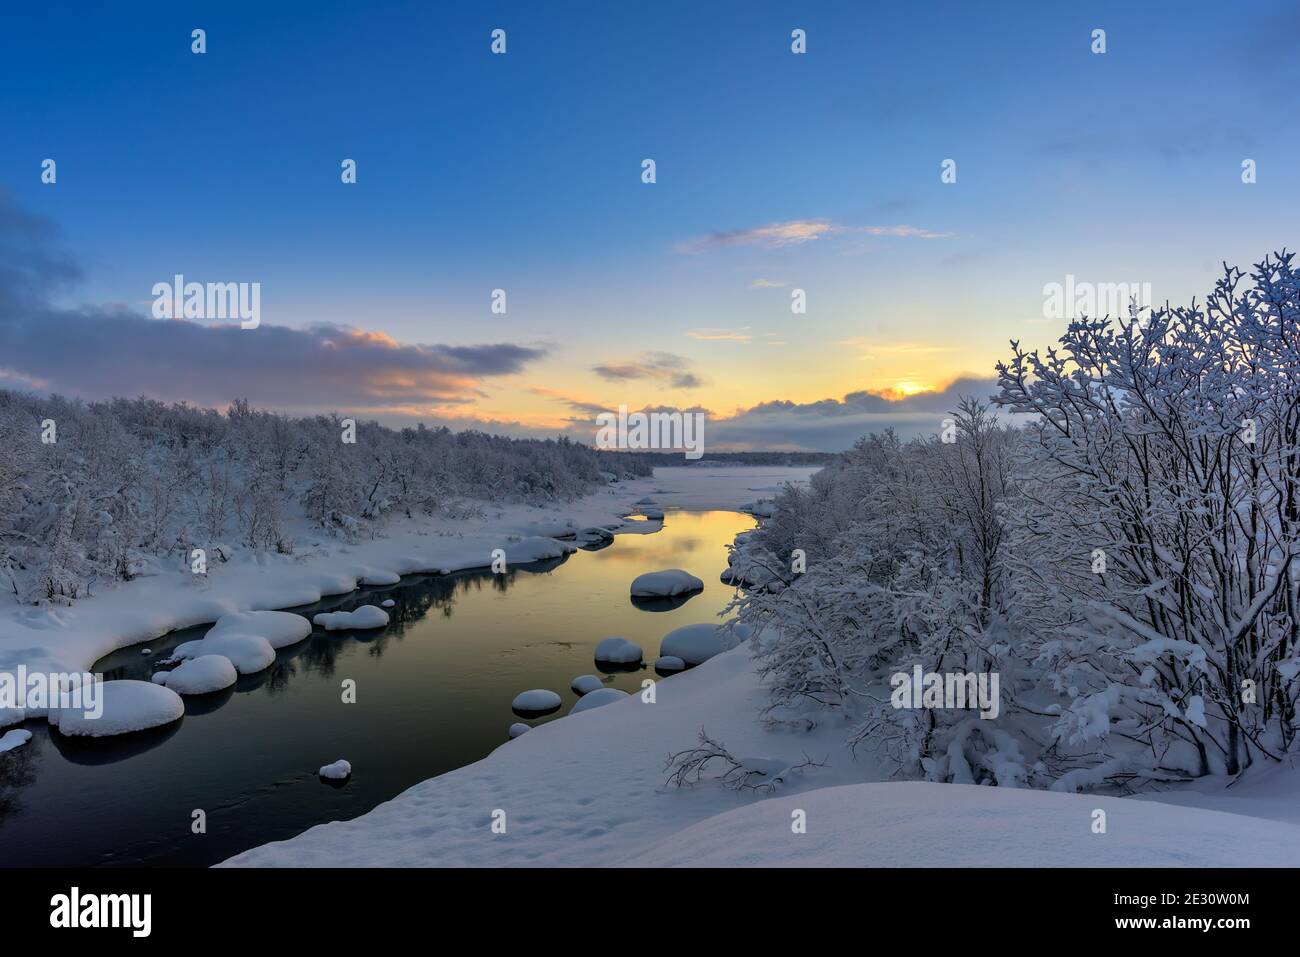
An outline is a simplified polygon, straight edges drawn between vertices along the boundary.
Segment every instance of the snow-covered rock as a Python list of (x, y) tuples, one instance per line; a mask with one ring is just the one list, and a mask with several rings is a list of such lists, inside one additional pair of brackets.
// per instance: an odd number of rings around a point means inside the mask
[(323, 628), (327, 631), (346, 630), (352, 629), (361, 630), (381, 628), (386, 627), (390, 620), (389, 615), (381, 608), (369, 604), (363, 605), (352, 611), (340, 611), (316, 614), (311, 621), (315, 626)]
[(739, 639), (721, 626), (705, 623), (700, 623), (680, 627), (668, 633), (661, 642), (660, 657), (676, 657), (691, 666), (697, 665), (722, 652), (731, 649), (739, 643)]
[(202, 639), (182, 643), (173, 650), (173, 658), (190, 659), (202, 656), (218, 655), (226, 657), (240, 674), (253, 674), (270, 666), (275, 661), (275, 651), (267, 639), (261, 636), (231, 632), (223, 632), (214, 635), (210, 633)]
[[(575, 677), (572, 681), (570, 686), (572, 691), (580, 696), (588, 694), (605, 686), (600, 678), (594, 675), (587, 674)], [(637, 661), (640, 661), (640, 649), (638, 648), (638, 656)]]
[(104, 682), (98, 687), (102, 712), (96, 717), (80, 708), (50, 709), (48, 716), (49, 723), (66, 736), (99, 737), (121, 734), (163, 726), (181, 718), (184, 713), (184, 703), (177, 693), (165, 687), (145, 681), (124, 679)]
[(522, 735), (530, 730), (530, 726), (521, 722), (517, 722), (511, 724), (508, 730), (508, 737), (512, 740)]
[(220, 654), (208, 654), (185, 660), (176, 669), (154, 673), (152, 681), (183, 695), (194, 695), (210, 693), (225, 689), (236, 682), (238, 673), (230, 659)]
[(27, 717), (25, 708), (13, 707), (0, 707), (0, 728), (2, 728), (21, 723), (26, 720)]
[(341, 759), (329, 764), (321, 767), (318, 772), (319, 776), (327, 780), (339, 781), (348, 779), (352, 772), (352, 767), (348, 761)]
[(635, 598), (671, 597), (704, 589), (704, 584), (702, 580), (681, 569), (668, 569), (643, 574), (634, 579), (631, 585), (631, 595)]
[(288, 647), (309, 637), (312, 629), (311, 623), (301, 615), (278, 611), (242, 611), (221, 616), (204, 637), (230, 633), (262, 636), (275, 650)]
[(656, 671), (666, 674), (678, 672), (686, 669), (686, 663), (682, 658), (670, 655), (660, 657), (656, 660), (655, 665)]
[(394, 607), (396, 603), (394, 599), (386, 599), (381, 603), (381, 607), (385, 608), (385, 609)]
[(524, 564), (563, 557), (577, 550), (575, 545), (558, 541), (551, 537), (534, 536), (506, 543), (501, 546), (505, 553), (508, 565)]
[(369, 569), (360, 577), (360, 584), (364, 586), (387, 586), (399, 584), (401, 576), (397, 573), (389, 570)]
[(2, 753), (13, 750), (28, 742), (31, 738), (31, 732), (27, 730), (14, 728), (0, 736), (0, 753)]
[(594, 653), (595, 661), (616, 664), (636, 664), (643, 660), (643, 649), (635, 643), (621, 637), (608, 637), (599, 642)]
[(638, 507), (640, 512), (645, 518), (652, 520), (664, 520), (664, 510), (658, 507), (646, 505)]
[(628, 693), (618, 689), (605, 687), (589, 693), (580, 698), (571, 709), (569, 713), (571, 715), (603, 706), (628, 697)]
[(544, 714), (558, 710), (562, 702), (560, 695), (547, 689), (535, 689), (519, 693), (512, 703), (512, 709), (518, 713), (531, 714)]

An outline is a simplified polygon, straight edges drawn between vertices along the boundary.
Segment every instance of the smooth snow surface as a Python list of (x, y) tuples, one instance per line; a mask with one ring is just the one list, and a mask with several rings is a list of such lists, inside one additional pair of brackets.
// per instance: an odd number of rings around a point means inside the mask
[(700, 623), (681, 627), (670, 632), (663, 638), (660, 651), (661, 657), (678, 658), (688, 665), (697, 665), (722, 652), (731, 649), (738, 643), (738, 639), (719, 626), (707, 623)]
[(594, 653), (594, 661), (618, 664), (635, 664), (641, 661), (643, 657), (643, 649), (635, 643), (621, 637), (608, 637), (599, 642)]
[(632, 597), (640, 598), (671, 597), (701, 590), (705, 587), (702, 580), (681, 569), (670, 569), (638, 575), (633, 581), (630, 589)]
[(219, 655), (229, 659), (239, 674), (253, 674), (270, 666), (275, 661), (275, 651), (267, 639), (257, 635), (243, 634), (232, 632), (222, 632), (215, 634), (209, 634), (202, 639), (182, 643), (173, 650), (173, 657), (183, 659), (212, 655)]
[(584, 695), (572, 707), (569, 714), (573, 715), (612, 703), (628, 697), (628, 693), (619, 689), (611, 688), (602, 688)]
[(376, 629), (386, 627), (390, 621), (389, 614), (375, 605), (363, 605), (352, 611), (342, 611), (316, 614), (312, 620), (313, 625), (323, 628), (327, 631)]
[[(588, 674), (575, 677), (572, 681), (570, 687), (573, 692), (579, 695), (585, 695), (600, 689), (604, 686), (602, 681), (598, 676)], [(640, 660), (639, 654), (637, 660)]]
[(221, 654), (207, 654), (183, 661), (177, 668), (169, 671), (160, 671), (153, 675), (153, 682), (164, 686), (182, 695), (193, 695), (210, 693), (225, 689), (236, 683), (238, 672), (229, 659)]
[(309, 637), (312, 630), (311, 622), (301, 615), (278, 611), (244, 611), (222, 615), (204, 637), (209, 638), (215, 635), (233, 633), (262, 636), (275, 649), (289, 647)]
[(30, 731), (23, 729), (13, 729), (0, 736), (0, 753), (2, 753), (16, 749), (29, 741), (32, 735)]
[(85, 737), (102, 737), (144, 730), (168, 724), (184, 715), (184, 703), (177, 693), (163, 686), (140, 680), (115, 680), (104, 682), (99, 689), (103, 712), (97, 719), (79, 708), (51, 709), (48, 719), (63, 735)]
[[(624, 862), (632, 866), (773, 867), (989, 867), (1294, 867), (1300, 859), (1300, 827), (1236, 815), (1124, 799), (1020, 789), (922, 782), (888, 782), (822, 788), (794, 796), (769, 797), (698, 823)], [(1106, 834), (1092, 833), (1093, 812), (1106, 811)], [(806, 833), (792, 833), (795, 810), (806, 815)]]
[(562, 702), (560, 695), (547, 689), (533, 689), (519, 694), (512, 702), (512, 709), (517, 712), (532, 713), (546, 713), (558, 709)]
[(521, 722), (517, 722), (510, 725), (508, 732), (508, 736), (512, 740), (522, 735), (530, 730), (530, 726)]

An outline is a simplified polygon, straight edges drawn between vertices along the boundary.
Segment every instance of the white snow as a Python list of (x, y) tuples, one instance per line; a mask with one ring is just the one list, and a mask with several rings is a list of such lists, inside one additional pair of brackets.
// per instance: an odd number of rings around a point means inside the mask
[(391, 608), (395, 606), (396, 602), (392, 599), (386, 599), (381, 603), (381, 607), (386, 608)]
[[(521, 540), (504, 543), (500, 546), (505, 553), (508, 566), (558, 558), (576, 551), (576, 546), (546, 537), (528, 537)], [(487, 561), (482, 562), (483, 565), (490, 565), (490, 552)]]
[(655, 666), (656, 670), (663, 672), (675, 672), (684, 670), (687, 664), (680, 657), (668, 655), (659, 657), (656, 661)]
[(368, 586), (388, 586), (398, 584), (401, 576), (397, 573), (392, 571), (375, 569), (366, 572), (360, 577), (361, 584)]
[(591, 692), (583, 696), (574, 704), (569, 713), (571, 715), (597, 708), (620, 700), (629, 697), (628, 693), (619, 689), (605, 687)]
[(635, 643), (621, 637), (608, 637), (599, 642), (595, 649), (594, 656), (595, 661), (617, 664), (635, 664), (641, 661), (643, 657), (643, 649)]
[(519, 693), (512, 703), (512, 709), (518, 712), (548, 712), (559, 708), (562, 701), (561, 697), (556, 693), (547, 689), (535, 689)]
[(341, 759), (329, 764), (321, 767), (318, 772), (320, 777), (330, 780), (344, 780), (351, 776), (352, 770), (351, 764), (345, 760)]
[(511, 724), (508, 730), (508, 736), (512, 740), (522, 735), (530, 730), (530, 726), (521, 722), (517, 722)]
[(702, 590), (704, 586), (702, 580), (681, 569), (669, 569), (641, 574), (636, 577), (631, 584), (631, 596), (640, 598), (667, 597)]
[(210, 693), (225, 689), (236, 682), (238, 673), (230, 659), (220, 654), (206, 654), (183, 661), (175, 670), (156, 672), (152, 677), (153, 682), (165, 686), (182, 695), (194, 695)]
[(312, 620), (313, 624), (328, 631), (351, 629), (373, 629), (386, 627), (389, 622), (389, 615), (381, 608), (368, 604), (363, 605), (352, 611), (341, 611), (316, 614)]
[(738, 644), (738, 639), (719, 626), (708, 623), (700, 623), (680, 627), (668, 633), (662, 640), (660, 652), (660, 656), (680, 659), (687, 665), (695, 666), (722, 652), (726, 651)]
[(239, 674), (253, 674), (268, 667), (275, 661), (275, 651), (267, 639), (261, 636), (231, 632), (223, 632), (215, 634), (210, 633), (202, 639), (185, 642), (175, 648), (172, 653), (173, 657), (181, 659), (190, 659), (202, 656), (222, 656), (228, 659)]
[(28, 730), (15, 728), (7, 732), (0, 736), (0, 753), (2, 753), (16, 749), (29, 741), (32, 735)]
[[(537, 727), (480, 761), (419, 784), (359, 818), (317, 826), (294, 838), (249, 850), (220, 866), (576, 866), (692, 864), (977, 866), (1016, 865), (1115, 866), (1283, 865), (1300, 860), (1300, 827), (1256, 818), (1122, 798), (946, 784), (861, 782), (883, 773), (868, 756), (849, 754), (840, 728), (827, 727), (796, 735), (764, 728), (754, 716), (767, 699), (745, 644), (692, 670), (660, 681), (653, 706), (630, 694), (602, 709), (600, 720), (554, 721)], [(693, 746), (701, 726), (738, 754), (765, 754), (764, 766), (798, 765), (810, 754), (827, 765), (792, 774), (776, 795), (729, 791), (709, 779), (690, 789), (665, 788), (663, 755)], [(493, 836), (487, 809), (501, 808), (527, 824)], [(1092, 834), (1092, 810), (1107, 812), (1107, 834)], [(793, 810), (806, 811), (807, 834), (791, 833)], [(1297, 815), (1293, 783), (1286, 813)]]
[(102, 737), (144, 730), (168, 724), (184, 715), (184, 704), (179, 695), (168, 688), (145, 681), (133, 680), (115, 680), (102, 683), (98, 689), (103, 713), (96, 717), (81, 708), (50, 709), (47, 721), (62, 733), (69, 736)]
[[(598, 676), (587, 674), (575, 677), (572, 681), (570, 686), (572, 691), (580, 696), (585, 695), (605, 687), (602, 681)], [(638, 651), (638, 656), (636, 660), (640, 661), (639, 648)]]
[(312, 627), (311, 622), (301, 615), (278, 611), (245, 611), (222, 615), (204, 637), (230, 633), (261, 636), (275, 649), (285, 648), (305, 639), (311, 634)]
[[(624, 862), (628, 866), (790, 867), (988, 867), (990, 862), (1009, 867), (1293, 867), (1300, 858), (1300, 827), (1236, 815), (1128, 800), (1023, 789), (925, 782), (890, 782), (819, 788), (807, 793), (760, 800), (693, 825)], [(1092, 833), (1093, 811), (1106, 811), (1107, 833)], [(804, 812), (807, 833), (792, 832), (795, 811)]]
[(663, 509), (655, 506), (645, 505), (639, 507), (638, 511), (646, 518), (652, 520), (662, 520), (665, 518)]

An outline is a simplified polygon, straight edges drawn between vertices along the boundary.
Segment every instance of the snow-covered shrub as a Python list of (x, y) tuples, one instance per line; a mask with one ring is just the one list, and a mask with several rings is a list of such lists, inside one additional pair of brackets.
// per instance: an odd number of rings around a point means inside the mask
[[(1070, 323), (1058, 346), (1041, 355), (1014, 344), (993, 401), (1018, 417), (1016, 427), (998, 423), (981, 402), (965, 401), (953, 413), (955, 442), (923, 437), (904, 443), (889, 433), (865, 438), (803, 490), (786, 490), (764, 527), (737, 548), (732, 562), (765, 561), (782, 573), (776, 588), (749, 592), (735, 602), (743, 620), (768, 626), (754, 652), (772, 693), (769, 718), (811, 724), (828, 708), (862, 718), (851, 739), (893, 757), (900, 772), (942, 780), (1080, 787), (1238, 771), (1258, 758), (1277, 758), (1296, 750), (1300, 631), (1300, 280), (1286, 252), (1256, 265), (1249, 276), (1229, 268), (1204, 305)], [(998, 673), (1001, 713), (990, 721), (956, 709), (892, 707), (886, 680), (919, 664), (925, 672)], [(807, 551), (807, 573), (798, 575), (782, 567), (794, 547)]]

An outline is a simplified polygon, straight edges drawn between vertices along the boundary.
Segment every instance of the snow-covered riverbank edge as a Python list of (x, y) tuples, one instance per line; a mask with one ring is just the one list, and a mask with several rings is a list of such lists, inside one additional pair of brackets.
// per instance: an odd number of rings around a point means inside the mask
[[(869, 755), (852, 756), (843, 746), (844, 726), (830, 723), (806, 733), (765, 729), (758, 716), (766, 697), (746, 644), (681, 674), (658, 681), (654, 704), (635, 696), (534, 728), (473, 764), (424, 781), (356, 819), (318, 825), (291, 839), (254, 848), (218, 865), (223, 867), (624, 866), (1294, 866), (1300, 859), (1300, 825), (1270, 818), (1280, 809), (1244, 799), (1234, 813), (1134, 799), (921, 782), (883, 782)], [(823, 765), (792, 772), (773, 793), (726, 790), (708, 776), (694, 787), (671, 788), (664, 768), (666, 755), (694, 746), (701, 728), (737, 756), (791, 766), (811, 758)], [(1092, 831), (1097, 809), (1106, 813), (1106, 834)], [(807, 826), (802, 834), (792, 828), (798, 819)]]
[(491, 567), (493, 550), (502, 547), (511, 563), (557, 556), (573, 548), (549, 539), (567, 525), (574, 529), (618, 525), (618, 534), (651, 532), (661, 527), (659, 521), (623, 522), (640, 498), (651, 498), (660, 508), (739, 509), (759, 498), (769, 497), (786, 481), (805, 479), (814, 469), (763, 467), (657, 469), (654, 477), (609, 485), (573, 502), (542, 507), (484, 505), (486, 518), (453, 520), (440, 517), (389, 523), (375, 538), (350, 543), (297, 529), (302, 544), (293, 555), (237, 552), (233, 561), (223, 563), (210, 555), (206, 577), (179, 571), (142, 578), (95, 594), (68, 607), (42, 607), (14, 604), (0, 608), (0, 672), (83, 672), (111, 652), (179, 630), (211, 622), (232, 612), (292, 608), (352, 592), (366, 584), (391, 581), (393, 575), (452, 572)]

